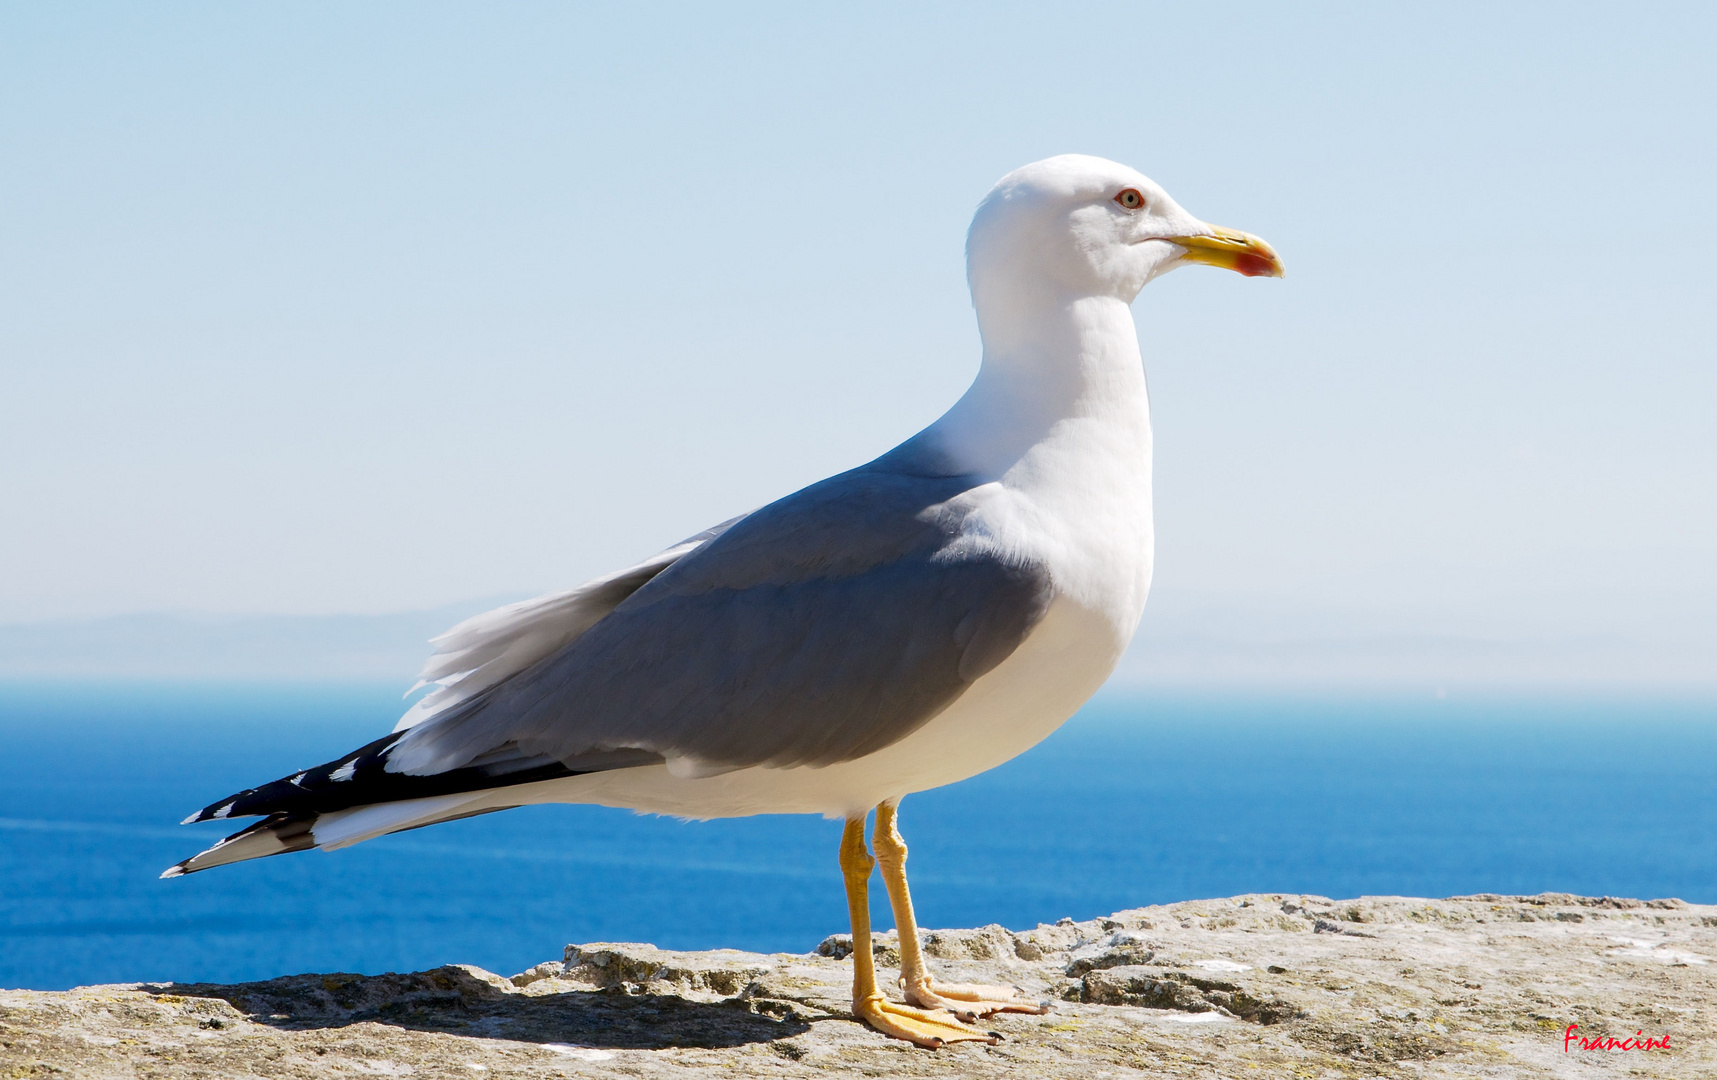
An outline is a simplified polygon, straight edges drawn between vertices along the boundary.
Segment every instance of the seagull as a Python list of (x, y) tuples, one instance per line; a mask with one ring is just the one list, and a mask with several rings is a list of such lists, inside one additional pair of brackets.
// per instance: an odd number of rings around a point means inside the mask
[[(853, 1014), (883, 1034), (925, 1047), (1000, 1039), (974, 1022), (998, 1012), (1043, 1013), (1013, 988), (939, 983), (926, 968), (909, 891), (897, 811), (903, 796), (966, 779), (1024, 753), (1063, 724), (1109, 677), (1141, 620), (1153, 569), (1152, 436), (1146, 381), (1130, 303), (1152, 278), (1191, 262), (1279, 278), (1282, 263), (1261, 238), (1199, 221), (1138, 171), (1098, 157), (1063, 154), (1006, 174), (979, 204), (967, 236), (967, 275), (983, 348), (980, 370), (967, 392), (931, 426), (879, 457), (693, 536), (644, 561), (571, 589), (483, 613), (438, 636), (418, 687), (431, 686), (388, 735), (325, 764), (222, 799), (186, 820), (262, 819), (164, 872), (163, 878), (307, 848), (337, 849), (392, 832), (535, 803), (596, 804), (693, 819), (810, 812), (846, 821), (839, 852), (853, 929)], [(898, 928), (903, 1004), (879, 989), (871, 944), (867, 888), (878, 864)], [(864, 832), (874, 807), (873, 857)]]

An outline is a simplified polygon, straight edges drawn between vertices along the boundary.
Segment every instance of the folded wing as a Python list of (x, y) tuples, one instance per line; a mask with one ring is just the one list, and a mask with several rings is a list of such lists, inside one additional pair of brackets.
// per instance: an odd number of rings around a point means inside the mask
[(462, 767), (501, 746), (566, 762), (627, 749), (659, 754), (680, 775), (701, 775), (751, 766), (823, 766), (864, 756), (905, 737), (943, 709), (1017, 647), (1047, 608), (1052, 588), (1040, 564), (990, 544), (968, 519), (983, 500), (970, 478), (892, 473), (872, 465), (822, 482), (750, 515), (652, 579), (574, 642), (531, 668), (406, 733), (389, 754), (388, 770), (424, 776)]

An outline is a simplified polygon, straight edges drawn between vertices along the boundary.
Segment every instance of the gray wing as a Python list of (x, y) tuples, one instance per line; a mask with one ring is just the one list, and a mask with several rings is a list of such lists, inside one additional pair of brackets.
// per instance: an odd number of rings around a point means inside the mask
[(617, 750), (649, 751), (701, 775), (750, 766), (828, 765), (873, 753), (920, 728), (1013, 651), (1040, 619), (1053, 593), (1043, 565), (999, 550), (965, 527), (974, 479), (891, 472), (886, 458), (822, 482), (753, 513), (657, 575), (567, 647), (468, 702), (409, 730), (389, 754), (388, 771), (422, 775), (458, 768), (498, 751), (575, 763)]

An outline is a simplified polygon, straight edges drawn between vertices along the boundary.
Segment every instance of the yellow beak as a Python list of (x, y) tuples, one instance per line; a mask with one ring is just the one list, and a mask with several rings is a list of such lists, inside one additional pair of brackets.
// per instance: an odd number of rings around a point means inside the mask
[(1211, 234), (1168, 237), (1167, 241), (1185, 249), (1184, 260), (1233, 270), (1246, 276), (1261, 276), (1282, 277), (1284, 273), (1279, 257), (1269, 244), (1257, 236), (1213, 225)]

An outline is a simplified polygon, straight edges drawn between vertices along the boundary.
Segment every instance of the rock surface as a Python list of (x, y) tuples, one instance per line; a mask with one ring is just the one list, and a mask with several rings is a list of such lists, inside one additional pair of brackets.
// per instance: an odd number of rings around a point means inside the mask
[[(121, 985), (58, 992), (0, 991), (0, 1077), (304, 1077), (809, 1076), (1367, 1078), (1717, 1075), (1717, 907), (1552, 894), (1529, 897), (1480, 895), (1441, 901), (1379, 896), (1343, 901), (1304, 895), (1260, 894), (1123, 911), (1110, 917), (1012, 932), (998, 926), (927, 933), (925, 946), (942, 978), (1009, 983), (1055, 1004), (1049, 1016), (1002, 1015), (988, 1022), (1006, 1041), (925, 1051), (886, 1039), (849, 1019), (850, 941), (836, 935), (810, 954), (678, 953), (635, 944), (585, 944), (509, 979), (464, 965), (405, 975), (300, 975), (241, 985)], [(1668, 1038), (1668, 1050), (1563, 1049), (1569, 1023), (1583, 1036)], [(876, 945), (880, 966), (898, 964), (892, 934)]]

